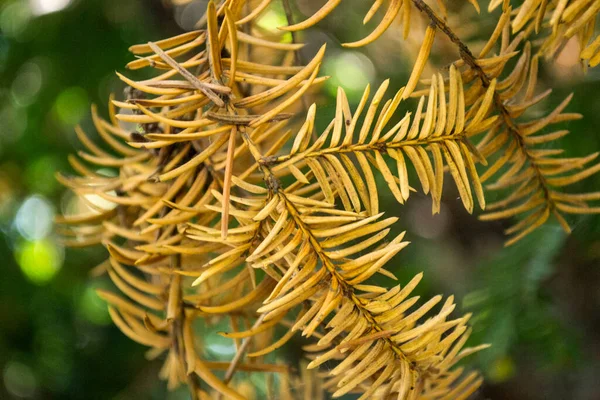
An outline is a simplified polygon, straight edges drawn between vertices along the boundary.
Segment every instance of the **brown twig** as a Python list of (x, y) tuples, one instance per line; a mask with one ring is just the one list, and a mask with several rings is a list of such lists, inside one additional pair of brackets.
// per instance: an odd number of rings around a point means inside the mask
[[(212, 112), (206, 112), (203, 116), (208, 119), (217, 122), (240, 126), (248, 126), (251, 122), (260, 117), (260, 115), (256, 115), (220, 114)], [(266, 122), (276, 122), (286, 120), (292, 118), (294, 114), (288, 113), (281, 113), (276, 115)]]
[(158, 46), (154, 43), (150, 42), (148, 44), (153, 51), (164, 61), (175, 70), (183, 77), (191, 83), (195, 88), (199, 90), (210, 99), (213, 103), (219, 107), (223, 107), (225, 103), (213, 90), (210, 86), (201, 81), (167, 54)]

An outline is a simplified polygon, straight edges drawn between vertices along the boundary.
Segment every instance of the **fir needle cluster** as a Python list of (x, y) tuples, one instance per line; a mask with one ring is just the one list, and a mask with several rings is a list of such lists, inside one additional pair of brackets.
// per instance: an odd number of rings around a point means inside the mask
[[(262, 375), (270, 398), (319, 397), (327, 390), (335, 397), (357, 392), (361, 399), (467, 399), (482, 383), (481, 375), (458, 364), (463, 358), (487, 346), (467, 347), (470, 315), (456, 316), (454, 297), (422, 299), (412, 294), (423, 274), (391, 287), (375, 285), (371, 278), (378, 274), (396, 280), (390, 260), (409, 244), (406, 233), (390, 236), (396, 217), (387, 217), (380, 207), (376, 177), (381, 176), (393, 197), (403, 205), (417, 189), (431, 197), (433, 214), (440, 211), (444, 182), (451, 178), (466, 210), (485, 209), (484, 221), (520, 217), (507, 230), (509, 246), (554, 217), (569, 231), (564, 214), (600, 213), (600, 193), (568, 193), (562, 189), (599, 171), (600, 164), (590, 165), (599, 153), (577, 158), (557, 157), (561, 152), (545, 145), (569, 133), (563, 129), (547, 132), (548, 127), (581, 117), (565, 111), (571, 96), (542, 118), (525, 119), (528, 110), (550, 94), (536, 92), (539, 58), (554, 55), (569, 37), (577, 35), (582, 47), (581, 58), (592, 67), (599, 63), (600, 41), (592, 39), (599, 3), (591, 0), (526, 0), (514, 11), (508, 1), (492, 0), (488, 9), (503, 8), (494, 30), (477, 57), (446, 23), (446, 5), (438, 0), (435, 10), (423, 0), (373, 0), (364, 24), (383, 14), (375, 29), (363, 39), (343, 45), (356, 48), (376, 41), (399, 20), (406, 38), (414, 17), (427, 20), (425, 35), (406, 86), (388, 95), (388, 80), (374, 90), (367, 86), (357, 106), (351, 105), (343, 89), (338, 88), (334, 118), (321, 131), (315, 123), (320, 109), (314, 104), (303, 111), (301, 104), (328, 78), (318, 75), (327, 51), (323, 45), (305, 65), (299, 65), (296, 53), (304, 44), (282, 40), (287, 34), (315, 26), (344, 1), (329, 0), (314, 14), (273, 34), (260, 29), (255, 22), (276, 0), (223, 0), (218, 5), (210, 1), (196, 31), (129, 48), (138, 57), (127, 65), (128, 70), (151, 69), (155, 77), (140, 81), (118, 74), (129, 89), (125, 99), (110, 98), (108, 121), (92, 108), (93, 123), (104, 144), (98, 145), (78, 126), (75, 131), (85, 149), (68, 159), (78, 176), (57, 175), (59, 180), (76, 194), (88, 212), (58, 218), (67, 244), (77, 246), (103, 245), (109, 256), (94, 272), (108, 274), (118, 291), (99, 291), (115, 324), (129, 338), (149, 348), (148, 357), (165, 360), (160, 374), (171, 389), (186, 384), (193, 399), (221, 397), (239, 399), (250, 397), (252, 390), (237, 372)], [(233, 342), (237, 353), (226, 362), (206, 358), (199, 328), (226, 321), (228, 329), (220, 334)], [(424, 77), (426, 66), (440, 34), (455, 45), (459, 59), (448, 68)], [(305, 338), (304, 354), (311, 360), (303, 371), (275, 354), (298, 334)], [(486, 206), (485, 191), (507, 189), (507, 196)], [(406, 105), (409, 98), (417, 98), (416, 106)]]

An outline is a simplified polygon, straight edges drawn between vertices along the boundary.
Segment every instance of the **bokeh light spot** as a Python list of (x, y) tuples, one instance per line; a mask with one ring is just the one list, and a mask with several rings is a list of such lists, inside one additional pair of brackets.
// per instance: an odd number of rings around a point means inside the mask
[[(206, 348), (207, 353), (216, 358), (222, 360), (229, 359), (236, 353), (236, 349), (232, 341), (220, 335), (213, 331), (205, 335), (204, 341)], [(226, 329), (224, 324), (223, 329), (222, 330)]]
[(40, 66), (33, 62), (27, 62), (20, 68), (18, 73), (11, 86), (11, 94), (14, 102), (19, 106), (24, 107), (32, 104), (35, 100), (36, 95), (39, 93), (42, 85), (42, 72)]
[(349, 100), (357, 100), (360, 96), (368, 83), (374, 80), (376, 73), (375, 68), (371, 60), (366, 56), (359, 52), (339, 52), (328, 60), (325, 64), (324, 69), (325, 75), (332, 76), (326, 83), (327, 88), (331, 94), (336, 95), (338, 86), (345, 90)]
[(494, 361), (491, 366), (488, 372), (490, 380), (494, 382), (502, 382), (506, 381), (512, 377), (515, 372), (515, 364), (513, 360), (508, 356), (504, 356)]
[(110, 324), (111, 320), (106, 304), (96, 293), (96, 287), (93, 285), (88, 285), (81, 294), (78, 301), (78, 308), (81, 316), (93, 323), (99, 325), (105, 325)]
[(284, 12), (276, 8), (271, 8), (266, 11), (258, 18), (256, 23), (260, 28), (264, 29), (273, 33), (279, 33), (283, 32), (277, 28), (287, 25), (287, 19)]
[(71, 87), (61, 92), (58, 96), (55, 102), (54, 107), (56, 114), (61, 122), (65, 125), (70, 126), (78, 124), (82, 119), (87, 111), (88, 99), (86, 91), (79, 87)]
[(18, 247), (16, 253), (17, 260), (22, 271), (29, 280), (34, 283), (40, 285), (48, 283), (58, 272), (61, 268), (64, 256), (63, 248), (58, 246), (48, 239), (22, 242)]
[(14, 142), (20, 138), (27, 128), (27, 114), (25, 109), (12, 106), (13, 105), (8, 105), (1, 109), (0, 110), (0, 143), (5, 143), (9, 144)]
[(57, 155), (45, 155), (35, 160), (29, 165), (25, 171), (25, 179), (28, 186), (32, 191), (48, 195), (54, 193), (57, 189), (61, 187), (54, 176), (55, 172), (60, 169), (60, 162)]
[(66, 8), (70, 4), (72, 0), (30, 0), (29, 3), (33, 14), (38, 16), (51, 13), (57, 12), (62, 10)]
[(4, 386), (11, 395), (21, 398), (28, 398), (34, 396), (37, 384), (36, 379), (30, 367), (24, 364), (13, 361), (7, 363), (4, 369), (3, 374)]
[(51, 232), (54, 213), (52, 205), (43, 197), (38, 195), (34, 195), (25, 200), (19, 209), (16, 216), (15, 221), (17, 229), (21, 235), (29, 241), (33, 241), (43, 239)]
[(183, 29), (187, 31), (193, 30), (198, 22), (202, 17), (206, 9), (207, 2), (203, 1), (192, 1), (192, 2), (176, 8), (175, 16), (175, 20), (179, 26)]
[(257, 26), (275, 35), (280, 35), (279, 42), (284, 43), (292, 43), (292, 36), (291, 32), (285, 32), (277, 28), (288, 25), (287, 18), (282, 7), (276, 3), (273, 3), (273, 5), (259, 16), (256, 22)]
[(21, 1), (14, 1), (5, 4), (0, 13), (0, 30), (4, 34), (11, 37), (19, 37), (25, 30), (31, 18), (31, 12), (27, 4)]
[[(133, 122), (119, 121), (119, 127), (127, 131), (138, 131), (138, 127), (141, 128), (139, 125)], [(129, 109), (121, 109), (119, 112), (122, 114), (129, 115), (133, 114), (133, 110)]]

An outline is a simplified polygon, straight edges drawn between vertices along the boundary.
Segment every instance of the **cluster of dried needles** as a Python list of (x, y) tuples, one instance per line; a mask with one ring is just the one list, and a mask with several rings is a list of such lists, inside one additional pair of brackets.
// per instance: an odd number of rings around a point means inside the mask
[[(68, 159), (78, 176), (57, 176), (79, 198), (82, 212), (58, 218), (66, 244), (74, 246), (104, 245), (109, 258), (93, 271), (108, 274), (119, 292), (99, 291), (119, 329), (134, 341), (149, 347), (147, 357), (165, 360), (160, 375), (171, 389), (185, 383), (194, 399), (221, 397), (239, 399), (254, 396), (249, 373), (264, 378), (268, 398), (321, 398), (326, 390), (335, 397), (358, 392), (362, 399), (467, 399), (482, 384), (481, 376), (457, 364), (461, 359), (487, 346), (467, 347), (469, 315), (455, 316), (454, 297), (422, 299), (411, 294), (423, 275), (389, 288), (377, 285), (370, 279), (377, 274), (396, 280), (389, 261), (406, 246), (405, 233), (389, 236), (397, 217), (386, 217), (378, 200), (385, 186), (401, 205), (417, 190), (431, 196), (433, 214), (440, 211), (444, 181), (451, 178), (467, 211), (486, 208), (480, 219), (491, 220), (519, 217), (507, 230), (509, 246), (554, 217), (568, 231), (565, 214), (600, 213), (600, 193), (568, 193), (562, 189), (600, 171), (600, 164), (590, 165), (599, 153), (577, 158), (562, 157), (547, 144), (569, 133), (565, 130), (546, 131), (552, 125), (581, 117), (565, 111), (571, 96), (544, 117), (526, 120), (523, 116), (550, 93), (536, 91), (539, 60), (553, 57), (574, 35), (580, 41), (582, 61), (592, 67), (600, 63), (600, 37), (592, 38), (600, 4), (597, 0), (526, 0), (515, 10), (508, 1), (492, 0), (488, 9), (503, 8), (485, 47), (476, 56), (446, 23), (444, 1), (437, 1), (435, 10), (423, 0), (373, 0), (363, 23), (383, 14), (375, 29), (363, 39), (343, 46), (360, 47), (378, 40), (399, 18), (405, 39), (415, 18), (426, 20), (425, 35), (406, 86), (387, 96), (388, 80), (373, 91), (367, 86), (357, 106), (351, 105), (343, 89), (338, 89), (334, 117), (322, 131), (317, 127), (318, 108), (308, 100), (326, 78), (318, 75), (327, 50), (324, 46), (303, 66), (295, 33), (321, 22), (343, 2), (328, 0), (313, 16), (294, 24), (290, 3), (283, 3), (290, 23), (278, 33), (266, 32), (254, 22), (276, 1), (224, 0), (218, 6), (211, 0), (197, 30), (156, 42), (130, 47), (137, 58), (126, 66), (132, 70), (150, 67), (156, 76), (139, 82), (118, 74), (129, 87), (127, 99), (110, 99), (108, 122), (92, 108), (93, 122), (104, 145), (98, 146), (78, 126), (75, 131), (85, 149)], [(459, 59), (446, 70), (423, 77), (438, 36), (455, 45)], [(228, 360), (210, 358), (205, 350), (203, 332), (217, 324), (235, 348), (235, 355)], [(303, 352), (311, 360), (299, 370), (280, 349), (299, 333), (304, 337)], [(504, 197), (486, 206), (484, 191), (501, 189)], [(403, 111), (408, 98), (418, 98), (417, 105)], [(375, 184), (380, 175), (386, 185)]]

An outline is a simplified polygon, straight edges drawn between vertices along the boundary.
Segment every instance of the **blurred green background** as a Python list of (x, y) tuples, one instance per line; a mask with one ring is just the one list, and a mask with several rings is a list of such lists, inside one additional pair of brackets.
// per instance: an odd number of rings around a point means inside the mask
[[(4, 0), (0, 2), (0, 300), (0, 399), (182, 399), (188, 398), (184, 390), (169, 395), (156, 377), (161, 364), (144, 360), (144, 348), (130, 341), (111, 325), (105, 306), (93, 290), (98, 287), (112, 287), (105, 278), (90, 279), (88, 271), (105, 257), (101, 249), (63, 249), (54, 233), (53, 216), (65, 208), (70, 199), (54, 179), (55, 171), (69, 171), (67, 155), (79, 148), (72, 127), (78, 123), (92, 133), (89, 105), (96, 102), (104, 114), (109, 92), (122, 93), (123, 87), (113, 73), (133, 58), (126, 51), (130, 45), (166, 37), (192, 28), (207, 3), (199, 0), (177, 8), (157, 0)], [(423, 295), (455, 293), (463, 311), (474, 313), (473, 343), (490, 342), (494, 346), (472, 359), (488, 378), (478, 398), (507, 399), (600, 399), (600, 241), (600, 217), (586, 216), (569, 219), (575, 231), (568, 238), (557, 225), (549, 224), (515, 246), (502, 249), (504, 223), (483, 223), (464, 211), (453, 187), (448, 187), (441, 214), (431, 217), (429, 199), (417, 193), (404, 208), (384, 197), (387, 211), (400, 216), (400, 228), (407, 230), (412, 244), (400, 256), (396, 272), (402, 282), (423, 270), (426, 276), (419, 290)], [(379, 42), (360, 51), (342, 50), (338, 43), (363, 37), (371, 27), (359, 24), (369, 4), (355, 0), (354, 7), (344, 8), (303, 38), (309, 43), (329, 42), (329, 58), (323, 68), (332, 77), (319, 101), (329, 113), (336, 85), (343, 85), (354, 101), (368, 81), (376, 85), (389, 76), (396, 88), (406, 81), (419, 37), (403, 43), (393, 29)], [(541, 87), (552, 81), (553, 93), (539, 111), (554, 107), (572, 90), (576, 95), (568, 110), (582, 113), (586, 118), (567, 124), (572, 133), (557, 144), (573, 156), (600, 150), (600, 70), (582, 74), (569, 45), (554, 66), (542, 65)], [(493, 28), (493, 17), (484, 12), (480, 17), (463, 8), (455, 10), (467, 23), (459, 23), (459, 33), (476, 41)], [(280, 7), (273, 7), (260, 22), (267, 28), (284, 22)], [(302, 1), (294, 12), (312, 13), (323, 1)], [(600, 177), (596, 175), (578, 187), (582, 190), (600, 190)], [(456, 57), (453, 48), (442, 43), (441, 63)]]

